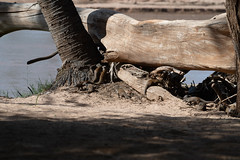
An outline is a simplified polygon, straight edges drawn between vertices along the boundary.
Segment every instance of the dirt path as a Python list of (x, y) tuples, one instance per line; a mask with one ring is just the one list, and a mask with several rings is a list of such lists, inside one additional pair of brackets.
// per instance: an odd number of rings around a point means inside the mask
[(40, 96), (36, 105), (36, 96), (25, 98), (10, 99), (0, 98), (0, 159), (16, 159), (20, 160), (33, 159), (92, 159), (120, 159), (124, 160), (131, 159), (185, 159), (240, 159), (240, 154), (239, 150), (240, 144), (239, 134), (240, 132), (240, 119), (228, 117), (225, 113), (214, 110), (209, 108), (207, 112), (199, 111), (186, 105), (182, 100), (172, 97), (162, 102), (133, 102), (132, 100), (120, 99), (113, 93), (110, 97), (97, 93), (86, 94), (72, 93), (68, 89), (63, 89)]

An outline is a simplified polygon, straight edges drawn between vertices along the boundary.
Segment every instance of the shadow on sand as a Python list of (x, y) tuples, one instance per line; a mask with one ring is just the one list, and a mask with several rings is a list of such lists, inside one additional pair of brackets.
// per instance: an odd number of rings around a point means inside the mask
[(202, 119), (196, 118), (156, 116), (157, 115), (140, 115), (139, 118), (124, 118), (113, 115), (100, 119), (93, 119), (82, 121), (76, 121), (65, 119), (39, 119), (17, 115), (9, 117), (3, 117), (2, 113), (0, 117), (7, 120), (0, 122), (0, 159), (16, 159), (20, 160), (35, 159), (57, 159), (61, 160), (82, 159), (96, 159), (100, 160), (111, 159), (118, 159), (122, 160), (135, 159), (139, 160), (146, 159), (185, 159), (239, 159), (240, 155), (239, 149), (240, 145), (239, 132), (240, 134), (240, 120), (236, 119), (210, 119), (206, 118)]

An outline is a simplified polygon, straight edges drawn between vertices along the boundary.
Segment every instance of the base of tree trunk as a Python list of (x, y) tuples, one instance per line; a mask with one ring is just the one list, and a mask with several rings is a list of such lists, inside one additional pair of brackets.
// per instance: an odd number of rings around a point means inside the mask
[(58, 71), (55, 82), (53, 84), (52, 89), (56, 89), (57, 87), (66, 86), (75, 86), (80, 83), (88, 81), (91, 81), (93, 77), (93, 73), (92, 68), (93, 65), (82, 65), (77, 62), (72, 62), (74, 63), (65, 63)]

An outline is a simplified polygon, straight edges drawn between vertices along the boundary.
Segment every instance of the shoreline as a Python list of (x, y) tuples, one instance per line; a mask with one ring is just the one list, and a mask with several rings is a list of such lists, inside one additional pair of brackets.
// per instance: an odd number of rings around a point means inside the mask
[[(221, 13), (225, 12), (225, 10), (224, 1), (214, 1), (214, 0), (206, 2), (202, 0), (195, 2), (188, 0), (183, 1), (175, 2), (170, 1), (170, 0), (162, 2), (148, 1), (143, 2), (131, 1), (127, 1), (119, 2), (115, 1), (103, 2), (98, 2), (90, 1), (90, 2), (86, 0), (81, 3), (78, 2), (73, 0), (74, 3), (76, 7), (84, 8), (105, 9), (109, 9), (121, 12), (167, 12), (172, 13), (193, 12), (197, 13), (204, 12), (214, 12)], [(33, 3), (37, 1), (31, 0), (19, 0), (18, 3)], [(6, 2), (13, 3), (16, 1), (12, 0), (0, 0), (0, 2)]]
[(190, 5), (188, 4), (184, 5), (164, 4), (155, 3), (157, 4), (148, 4), (144, 5), (144, 3), (142, 4), (136, 4), (118, 3), (96, 3), (92, 4), (75, 4), (76, 7), (84, 8), (105, 9), (109, 9), (121, 12), (157, 12), (176, 13), (193, 12), (197, 13), (204, 12), (212, 12), (221, 13), (225, 12), (225, 8), (224, 5), (206, 5), (208, 6), (202, 5)]

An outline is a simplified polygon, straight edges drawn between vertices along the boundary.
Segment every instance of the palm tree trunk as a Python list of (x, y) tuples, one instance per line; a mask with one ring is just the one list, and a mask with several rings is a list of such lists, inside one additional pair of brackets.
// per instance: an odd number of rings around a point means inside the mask
[(80, 82), (85, 81), (90, 79), (89, 74), (87, 74), (91, 72), (91, 67), (101, 61), (102, 57), (90, 36), (85, 29), (73, 3), (72, 0), (38, 0), (41, 9), (49, 28), (63, 64), (61, 68), (58, 72), (53, 88), (65, 85), (75, 85)]
[(227, 17), (229, 25), (230, 30), (232, 37), (235, 50), (236, 58), (236, 66), (237, 84), (237, 100), (236, 105), (237, 103), (235, 116), (236, 116), (240, 117), (240, 20), (239, 22), (240, 16), (240, 11), (239, 13), (240, 5), (240, 0), (226, 0), (226, 7)]

